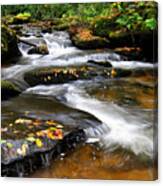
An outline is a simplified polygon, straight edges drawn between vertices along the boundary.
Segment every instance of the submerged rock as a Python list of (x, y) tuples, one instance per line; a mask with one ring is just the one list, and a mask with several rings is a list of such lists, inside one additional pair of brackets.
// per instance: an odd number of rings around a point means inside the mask
[(110, 77), (110, 69), (106, 70), (100, 69), (102, 70), (95, 68), (97, 67), (89, 66), (78, 66), (76, 67), (47, 67), (41, 68), (27, 72), (24, 76), (24, 79), (29, 85), (34, 86), (40, 84), (54, 84), (67, 83), (67, 82), (76, 80), (81, 79), (90, 79), (95, 77), (100, 76)]
[(5, 25), (3, 24), (1, 27), (1, 52), (2, 64), (5, 64), (11, 62), (11, 59), (16, 57), (21, 56), (21, 52), (20, 52), (17, 44), (17, 40), (15, 32), (14, 32), (9, 28)]
[(2, 100), (6, 100), (7, 99), (18, 95), (19, 93), (20, 95), (20, 91), (19, 89), (16, 85), (11, 82), (7, 80), (1, 80), (1, 98)]

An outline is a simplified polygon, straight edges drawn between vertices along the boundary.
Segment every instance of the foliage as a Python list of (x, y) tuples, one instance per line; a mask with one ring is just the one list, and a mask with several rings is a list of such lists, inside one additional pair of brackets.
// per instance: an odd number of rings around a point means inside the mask
[[(19, 18), (20, 17), (24, 19), (29, 18), (31, 15), (33, 19), (40, 20), (52, 19), (53, 20), (56, 18), (62, 18), (61, 28), (65, 28), (70, 25), (71, 22), (77, 23), (81, 22), (92, 25), (98, 30), (99, 35), (107, 35), (110, 27), (125, 28), (128, 30), (142, 30), (146, 29), (148, 30), (152, 30), (157, 28), (157, 3), (152, 1), (146, 2), (141, 1), (137, 2), (126, 2), (104, 3), (89, 3), (82, 4), (78, 3), (74, 4), (53, 4), (31, 5), (2, 5), (2, 16), (13, 15)], [(102, 33), (100, 33), (99, 28), (100, 28)]]

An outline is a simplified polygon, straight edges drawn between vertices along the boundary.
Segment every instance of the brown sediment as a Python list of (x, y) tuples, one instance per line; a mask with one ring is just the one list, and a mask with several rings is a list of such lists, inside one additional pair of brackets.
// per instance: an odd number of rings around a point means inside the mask
[(155, 180), (155, 176), (154, 172), (157, 170), (154, 167), (137, 162), (135, 162), (135, 158), (133, 156), (125, 155), (122, 153), (118, 153), (114, 154), (106, 153), (98, 149), (94, 146), (88, 145), (79, 148), (70, 154), (64, 157), (65, 158), (60, 158), (54, 161), (49, 168), (42, 169), (36, 172), (29, 177), (52, 178), (59, 178), (82, 179), (117, 179), (126, 180), (124, 179), (133, 180)]

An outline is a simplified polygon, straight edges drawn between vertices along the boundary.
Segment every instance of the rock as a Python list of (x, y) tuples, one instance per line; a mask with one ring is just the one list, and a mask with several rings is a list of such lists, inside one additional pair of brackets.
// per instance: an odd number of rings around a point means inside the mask
[(2, 65), (3, 65), (7, 63), (11, 63), (11, 59), (14, 58), (21, 56), (21, 52), (20, 52), (17, 44), (17, 40), (15, 32), (14, 32), (8, 27), (6, 25), (2, 24), (1, 29), (1, 53)]
[(124, 30), (120, 29), (122, 30), (117, 30), (109, 33), (110, 48), (114, 49), (118, 47), (125, 48), (139, 48), (139, 50), (132, 50), (132, 52), (125, 51), (123, 51), (124, 55), (130, 58), (131, 60), (131, 57), (134, 57), (135, 60), (148, 61), (153, 62), (157, 62), (158, 58), (158, 46), (157, 48), (158, 42), (157, 30), (151, 31), (138, 31), (130, 32), (123, 29)]
[(36, 47), (32, 47), (30, 50), (29, 48), (28, 54), (38, 54), (45, 55), (49, 54), (48, 48), (46, 44), (42, 44)]
[(96, 61), (90, 60), (87, 62), (93, 64), (103, 67), (110, 67), (108, 68), (112, 67), (111, 63), (110, 63), (106, 61)]
[(24, 79), (30, 86), (34, 86), (40, 84), (52, 84), (67, 83), (67, 82), (76, 80), (81, 79), (89, 79), (93, 78), (97, 76), (102, 76), (109, 77), (110, 75), (110, 69), (106, 70), (102, 69), (97, 69), (96, 67), (90, 66), (80, 66), (76, 67), (46, 67), (30, 71), (25, 73), (24, 78)]
[(142, 50), (141, 48), (137, 47), (117, 47), (119, 48), (114, 48), (116, 49), (112, 50), (118, 54), (122, 55), (124, 60), (132, 60), (130, 61), (135, 60), (139, 60), (141, 61), (143, 57)]
[(20, 91), (18, 87), (11, 82), (7, 80), (1, 80), (1, 96), (2, 100), (6, 100), (7, 99), (18, 95), (19, 93), (20, 95)]
[(91, 30), (90, 30), (86, 28), (78, 28), (73, 30), (73, 29), (72, 27), (69, 31), (70, 33), (71, 39), (74, 45), (79, 48), (82, 49), (95, 49), (104, 48), (108, 48), (109, 44), (109, 41), (105, 38), (97, 36), (94, 36)]
[(29, 175), (29, 173), (33, 173), (32, 172), (40, 167), (46, 167), (50, 165), (51, 160), (55, 158), (62, 153), (66, 153), (72, 150), (78, 145), (84, 143), (85, 140), (86, 142), (86, 137), (84, 132), (81, 128), (81, 130), (74, 130), (70, 133), (66, 134), (63, 140), (48, 140), (44, 141), (40, 139), (41, 144), (43, 144), (43, 147), (36, 147), (35, 142), (26, 141), (20, 140), (17, 141), (7, 140), (3, 143), (1, 147), (2, 149), (2, 161), (1, 170), (2, 176), (12, 176), (20, 177)]

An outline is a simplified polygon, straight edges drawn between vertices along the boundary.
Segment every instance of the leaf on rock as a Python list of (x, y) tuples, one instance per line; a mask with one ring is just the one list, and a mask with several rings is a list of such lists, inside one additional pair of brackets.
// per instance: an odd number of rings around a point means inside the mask
[(38, 148), (39, 146), (39, 148), (43, 147), (43, 143), (42, 142), (38, 137), (35, 142)]
[(32, 120), (23, 118), (19, 118), (15, 120), (15, 124), (32, 124)]
[(46, 124), (50, 125), (54, 125), (59, 124), (54, 121), (52, 120), (47, 120), (46, 123)]

